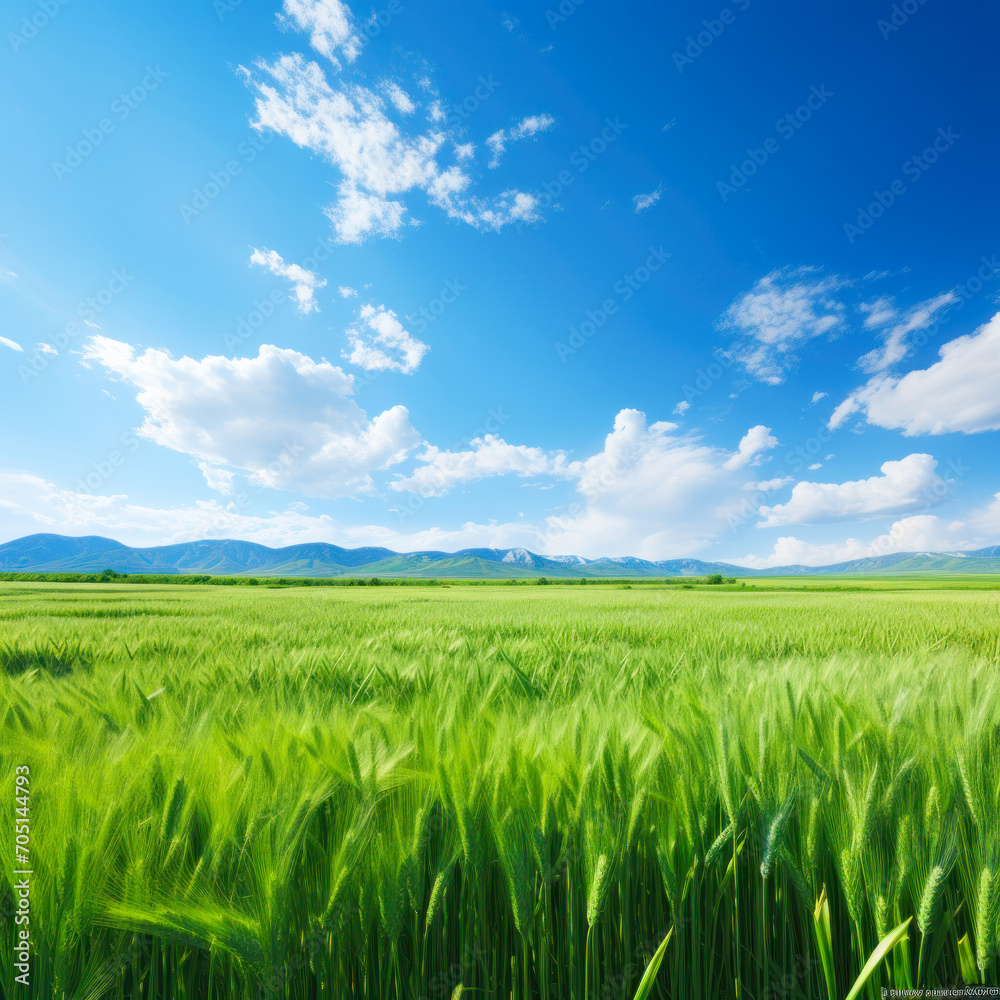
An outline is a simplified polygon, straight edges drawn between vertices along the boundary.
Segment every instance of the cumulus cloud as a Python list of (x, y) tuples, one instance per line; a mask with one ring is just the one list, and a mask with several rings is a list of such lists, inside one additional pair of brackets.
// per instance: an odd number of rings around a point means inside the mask
[(372, 472), (400, 462), (420, 441), (404, 406), (395, 406), (370, 420), (352, 398), (353, 378), (326, 361), (317, 362), (295, 351), (263, 344), (257, 358), (174, 358), (164, 350), (148, 349), (139, 355), (131, 345), (96, 335), (87, 344), (83, 355), (138, 389), (136, 398), (147, 414), (139, 433), (157, 443), (214, 466), (243, 470), (254, 483), (318, 497), (342, 497), (372, 492)]
[(633, 196), (633, 203), (634, 211), (637, 215), (658, 203), (662, 195), (662, 184), (654, 190), (650, 192)]
[(948, 521), (934, 515), (916, 515), (894, 522), (889, 530), (867, 541), (852, 537), (842, 541), (814, 544), (792, 536), (779, 537), (770, 555), (762, 557), (751, 555), (733, 558), (734, 563), (754, 569), (791, 565), (824, 566), (857, 559), (878, 557), (900, 552), (951, 551), (971, 548), (982, 544), (982, 539), (966, 537), (968, 526), (960, 521)]
[(691, 403), (687, 400), (682, 400), (676, 404), (673, 410), (673, 414), (682, 416), (690, 409)]
[[(497, 230), (511, 223), (540, 220), (538, 197), (513, 188), (487, 198), (472, 193), (472, 178), (457, 165), (444, 163), (446, 149), (456, 149), (444, 110), (436, 100), (429, 107), (430, 127), (425, 131), (401, 120), (410, 118), (412, 100), (399, 85), (389, 81), (377, 91), (359, 83), (329, 77), (319, 65), (298, 53), (280, 55), (273, 61), (259, 60), (252, 69), (241, 70), (255, 95), (255, 127), (282, 135), (330, 163), (340, 174), (336, 200), (325, 210), (340, 243), (359, 243), (372, 236), (398, 236), (404, 225), (415, 224), (403, 199), (413, 192), (423, 192), (428, 202), (450, 217), (482, 230)], [(548, 127), (544, 115), (523, 120), (515, 129), (520, 139)], [(427, 80), (425, 89), (433, 93), (433, 84)], [(457, 162), (466, 157), (455, 152)]]
[(382, 306), (364, 305), (360, 311), (358, 324), (346, 331), (353, 350), (346, 352), (342, 355), (353, 364), (371, 371), (393, 370), (408, 374), (414, 372), (429, 349), (428, 345), (413, 337), (402, 325), (393, 311)]
[(319, 311), (315, 298), (315, 290), (326, 286), (326, 280), (320, 278), (314, 273), (296, 264), (287, 264), (277, 252), (272, 250), (254, 248), (250, 258), (250, 263), (266, 267), (277, 276), (286, 278), (292, 282), (292, 292), (300, 312), (307, 314), (312, 311)]
[(761, 507), (762, 527), (856, 520), (878, 516), (905, 513), (930, 507), (944, 498), (948, 491), (948, 485), (935, 471), (938, 462), (929, 454), (912, 454), (900, 460), (884, 462), (881, 468), (882, 475), (843, 483), (817, 483), (805, 481), (795, 484), (787, 504)]
[(749, 373), (766, 384), (779, 385), (798, 361), (798, 351), (811, 340), (831, 334), (844, 323), (845, 306), (832, 296), (844, 284), (837, 276), (818, 277), (812, 269), (776, 270), (758, 281), (751, 290), (732, 303), (720, 321), (720, 327), (736, 335), (731, 354)]
[(345, 299), (358, 296), (358, 292), (354, 288), (347, 286), (338, 286), (338, 292), (341, 297)]
[(431, 445), (417, 458), (425, 464), (417, 467), (411, 476), (399, 479), (391, 484), (393, 490), (414, 492), (426, 497), (442, 495), (458, 484), (500, 475), (511, 474), (523, 477), (543, 475), (564, 478), (572, 477), (579, 474), (581, 463), (568, 461), (564, 452), (547, 453), (540, 448), (509, 444), (497, 435), (489, 434), (470, 441), (470, 449), (458, 452), (443, 450)]
[(724, 468), (733, 470), (742, 468), (750, 464), (759, 464), (764, 452), (772, 449), (777, 446), (779, 442), (771, 433), (771, 429), (762, 425), (758, 425), (748, 430), (740, 442), (736, 451), (724, 464)]
[(577, 488), (580, 498), (563, 512), (548, 518), (545, 539), (546, 551), (592, 556), (629, 554), (654, 559), (695, 554), (728, 529), (744, 495), (745, 473), (727, 466), (733, 454), (705, 444), (690, 435), (677, 434), (677, 424), (665, 421), (649, 423), (643, 412), (626, 408), (617, 415), (612, 432), (606, 438), (603, 450), (584, 461), (579, 468)]
[(487, 138), (486, 143), (492, 153), (488, 166), (492, 168), (496, 168), (509, 145), (535, 136), (552, 128), (556, 120), (549, 114), (538, 114), (526, 117), (511, 127), (497, 131)]
[(862, 412), (868, 423), (885, 428), (901, 430), (904, 436), (927, 434), (961, 433), (970, 434), (1000, 429), (1000, 312), (971, 335), (960, 337), (943, 345), (939, 352), (940, 360), (929, 368), (914, 370), (903, 376), (887, 375), (876, 376), (837, 407), (829, 421), (830, 430), (838, 428), (853, 414)]
[(817, 391), (813, 393), (810, 402), (810, 406), (815, 404), (824, 398), (826, 398), (828, 394), (822, 391)]

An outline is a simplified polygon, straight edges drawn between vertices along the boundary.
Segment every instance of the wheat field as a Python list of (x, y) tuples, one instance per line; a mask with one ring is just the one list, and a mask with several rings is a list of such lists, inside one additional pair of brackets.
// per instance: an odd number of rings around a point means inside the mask
[[(473, 998), (815, 998), (878, 997), (881, 989), (997, 981), (1000, 909), (1000, 590), (872, 588), (849, 593), (661, 587), (254, 588), (1, 583), (0, 588), (0, 779), (6, 804), (14, 801), (16, 767), (31, 766), (33, 998), (255, 1000)], [(5, 821), (1, 921), (7, 942), (14, 933), (12, 822)], [(2, 981), (13, 983), (11, 951), (0, 949)]]

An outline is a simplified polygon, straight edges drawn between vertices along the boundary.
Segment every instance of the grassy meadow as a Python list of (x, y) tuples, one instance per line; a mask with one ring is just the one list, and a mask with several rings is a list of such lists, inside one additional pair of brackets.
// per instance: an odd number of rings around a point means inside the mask
[[(898, 989), (1000, 980), (1000, 593), (995, 578), (974, 581), (753, 581), (760, 589), (665, 585), (304, 588), (0, 583), (0, 782), (5, 803), (14, 804), (16, 766), (31, 770), (32, 988), (8, 995), (67, 1000), (311, 1000), (315, 998), (567, 1000), (647, 997), (842, 1000)], [(7, 943), (14, 934), (13, 816), (5, 814), (0, 920)], [(0, 949), (2, 983), (15, 980), (10, 945)]]

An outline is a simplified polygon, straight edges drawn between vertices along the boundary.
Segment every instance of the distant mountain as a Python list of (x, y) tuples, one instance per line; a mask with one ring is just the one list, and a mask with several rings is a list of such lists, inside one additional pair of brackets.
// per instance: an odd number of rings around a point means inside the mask
[(206, 540), (137, 549), (100, 536), (71, 537), (51, 534), (35, 534), (0, 545), (0, 572), (89, 573), (110, 569), (129, 574), (199, 574), (244, 576), (311, 577), (358, 576), (463, 578), (586, 577), (640, 577), (703, 576), (716, 573), (734, 577), (844, 574), (977, 573), (1000, 573), (1000, 545), (967, 552), (937, 553), (899, 553), (819, 567), (795, 565), (756, 570), (725, 563), (686, 559), (651, 561), (633, 557), (587, 559), (577, 556), (543, 556), (521, 548), (504, 549), (476, 548), (450, 553), (439, 551), (400, 553), (377, 547), (349, 549), (326, 543), (310, 543), (274, 548), (239, 540)]

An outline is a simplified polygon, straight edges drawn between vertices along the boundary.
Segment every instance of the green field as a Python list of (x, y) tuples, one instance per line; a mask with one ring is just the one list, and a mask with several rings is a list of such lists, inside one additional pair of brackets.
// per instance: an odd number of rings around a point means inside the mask
[[(310, 588), (0, 583), (1, 784), (8, 811), (15, 805), (15, 768), (30, 766), (32, 989), (15, 995), (68, 1000), (310, 998), (633, 998), (656, 947), (671, 930), (649, 997), (843, 1000), (880, 942), (903, 925), (859, 994), (876, 998), (882, 989), (997, 980), (1000, 923), (1000, 593), (993, 577), (966, 588), (961, 580), (753, 580), (754, 586), (601, 585)], [(14, 938), (13, 815), (4, 814), (2, 938)], [(0, 948), (0, 976), (14, 982), (12, 950)]]

